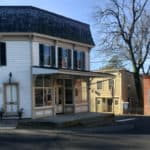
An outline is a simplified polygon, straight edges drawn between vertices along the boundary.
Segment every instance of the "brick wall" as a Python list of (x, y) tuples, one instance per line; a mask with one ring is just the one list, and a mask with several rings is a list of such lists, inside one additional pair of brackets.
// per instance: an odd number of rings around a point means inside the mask
[(150, 115), (150, 76), (144, 76), (143, 79), (143, 88), (144, 92), (143, 90), (144, 96), (144, 114), (146, 115)]

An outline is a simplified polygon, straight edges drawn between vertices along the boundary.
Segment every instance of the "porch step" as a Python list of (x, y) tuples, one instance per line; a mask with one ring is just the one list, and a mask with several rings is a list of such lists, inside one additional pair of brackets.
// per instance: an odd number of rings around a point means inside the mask
[(6, 129), (15, 129), (17, 127), (18, 121), (16, 118), (15, 120), (13, 119), (7, 120), (3, 119), (5, 120), (0, 120), (0, 130), (3, 129), (1, 130)]
[(4, 115), (2, 119), (3, 120), (15, 120), (19, 119), (18, 115)]

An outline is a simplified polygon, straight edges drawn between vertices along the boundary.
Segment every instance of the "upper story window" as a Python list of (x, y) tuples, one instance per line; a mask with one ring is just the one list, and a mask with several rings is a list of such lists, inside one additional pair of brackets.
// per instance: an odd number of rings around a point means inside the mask
[(75, 49), (74, 54), (74, 69), (81, 70), (85, 70), (85, 52), (77, 51)]
[(71, 59), (72, 53), (70, 49), (67, 49), (59, 47), (58, 50), (58, 64), (60, 68), (66, 68), (71, 69), (72, 63)]
[(102, 89), (102, 81), (98, 81), (97, 84), (97, 89)]
[(39, 49), (40, 61), (39, 59), (40, 66), (46, 66), (55, 67), (55, 46), (50, 46), (42, 44), (39, 45)]
[(115, 88), (114, 87), (114, 80), (113, 79), (109, 79), (108, 81), (108, 85), (109, 89)]
[(2, 42), (0, 42), (0, 66), (6, 66), (6, 43)]

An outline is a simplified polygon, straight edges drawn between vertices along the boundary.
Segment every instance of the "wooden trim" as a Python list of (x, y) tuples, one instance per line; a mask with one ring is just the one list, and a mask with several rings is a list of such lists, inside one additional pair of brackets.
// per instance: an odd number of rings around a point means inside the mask
[(60, 42), (66, 42), (64, 43), (68, 44), (66, 43), (76, 45), (87, 48), (91, 48), (90, 49), (94, 47), (93, 45), (86, 44), (70, 40), (60, 38), (47, 35), (37, 33), (33, 32), (32, 33), (30, 32), (14, 32), (16, 33), (12, 32), (7, 33), (9, 32), (2, 32), (4, 33), (0, 33), (0, 36), (3, 40), (5, 37), (5, 39), (10, 37), (14, 37), (12, 38), (16, 37), (17, 39), (19, 38), (20, 40), (20, 36), (25, 37), (23, 38), (28, 38), (33, 37), (33, 42), (34, 40), (34, 38), (39, 37), (46, 40), (46, 39), (51, 40), (57, 41)]
[[(17, 112), (19, 109), (20, 104), (20, 100), (19, 87), (19, 83), (17, 82), (13, 82), (11, 83), (3, 83), (4, 93), (4, 109), (6, 110), (7, 109), (6, 106), (7, 105), (6, 102), (7, 101), (6, 98), (6, 86), (10, 86), (8, 85), (12, 86), (10, 85), (15, 85), (17, 89)], [(5, 112), (6, 115), (9, 115), (9, 113)], [(10, 115), (11, 115), (11, 114), (10, 113)], [(13, 115), (13, 114), (12, 113), (12, 115)]]

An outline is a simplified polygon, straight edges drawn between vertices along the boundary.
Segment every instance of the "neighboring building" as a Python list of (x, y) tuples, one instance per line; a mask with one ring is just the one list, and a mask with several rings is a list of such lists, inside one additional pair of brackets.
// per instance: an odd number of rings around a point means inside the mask
[(143, 79), (143, 86), (144, 100), (144, 114), (146, 115), (150, 115), (150, 75), (146, 75), (148, 76), (144, 76)]
[(94, 45), (89, 26), (88, 24), (83, 23), (43, 10), (30, 6), (0, 6), (0, 108), (5, 109), (5, 115), (15, 115), (20, 109), (24, 109), (23, 118), (34, 118), (54, 115), (58, 113), (70, 113), (85, 112), (89, 111), (89, 77), (102, 76), (101, 74), (88, 71), (90, 68), (90, 50)]
[(98, 72), (108, 73), (113, 75), (113, 77), (95, 78), (94, 77), (91, 81), (91, 111), (94, 112), (113, 112), (114, 114), (118, 114), (131, 113), (132, 111), (133, 100), (134, 102), (136, 99), (136, 92), (134, 84), (133, 74), (130, 72), (124, 69), (119, 69), (117, 70), (99, 70)]

